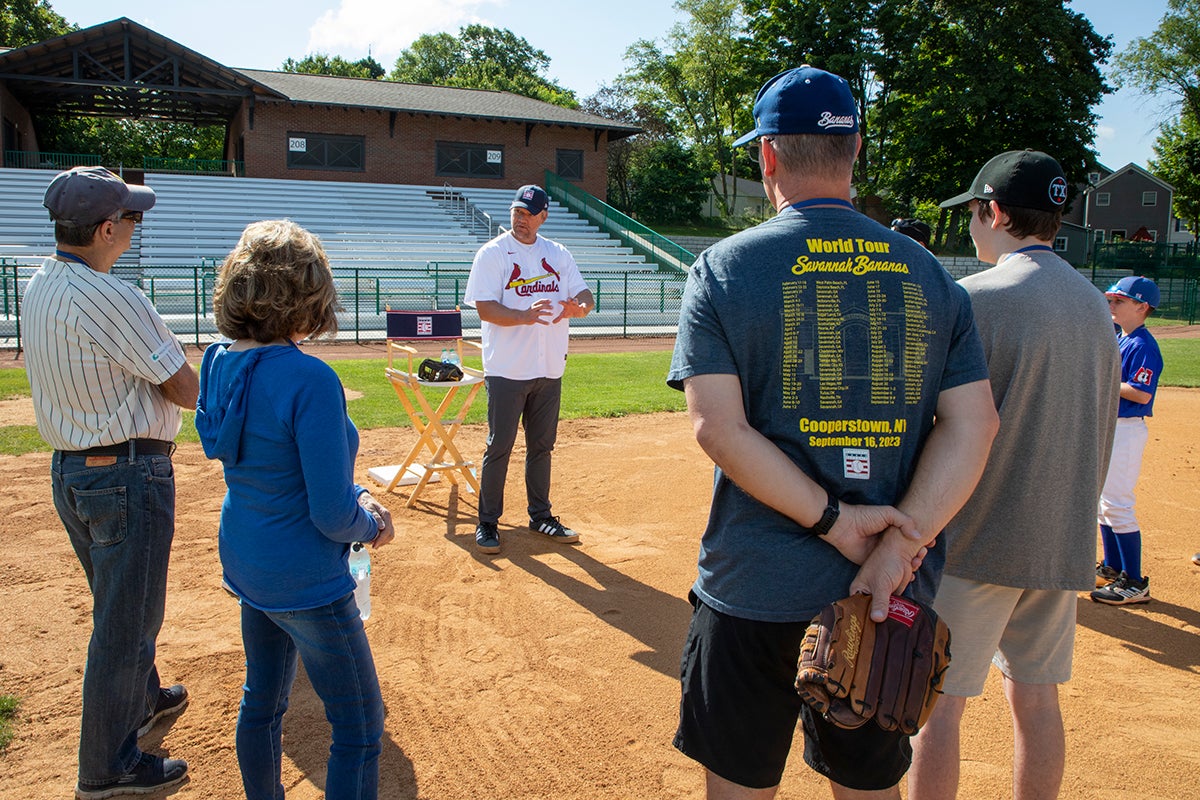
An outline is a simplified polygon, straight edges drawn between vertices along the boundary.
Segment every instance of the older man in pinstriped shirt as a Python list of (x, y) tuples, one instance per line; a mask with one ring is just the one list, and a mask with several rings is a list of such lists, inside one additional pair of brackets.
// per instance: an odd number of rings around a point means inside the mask
[(111, 267), (129, 247), (134, 227), (156, 202), (152, 188), (129, 185), (107, 169), (92, 167), (61, 172), (49, 185), (44, 202), (55, 225), (56, 251), (30, 279), (24, 300), (26, 362), (40, 435), (54, 448), (51, 471), (53, 499), (93, 593), (93, 629), (83, 683), (77, 798), (87, 800), (146, 793), (182, 782), (187, 763), (142, 752), (137, 742), (159, 719), (181, 712), (188, 701), (182, 685), (162, 689), (155, 663), (156, 639), (164, 617), (167, 566), (174, 529), (175, 486), (171, 455), (182, 418), (180, 408), (195, 408), (198, 390), (197, 374), (186, 361), (182, 347), (139, 289), (110, 275)]

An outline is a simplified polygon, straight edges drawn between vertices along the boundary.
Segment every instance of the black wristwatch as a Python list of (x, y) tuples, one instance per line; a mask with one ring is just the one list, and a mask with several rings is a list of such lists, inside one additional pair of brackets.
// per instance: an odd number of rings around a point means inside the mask
[(828, 534), (833, 525), (836, 523), (840, 513), (839, 501), (827, 489), (827, 505), (820, 519), (810, 530), (814, 535), (822, 537)]

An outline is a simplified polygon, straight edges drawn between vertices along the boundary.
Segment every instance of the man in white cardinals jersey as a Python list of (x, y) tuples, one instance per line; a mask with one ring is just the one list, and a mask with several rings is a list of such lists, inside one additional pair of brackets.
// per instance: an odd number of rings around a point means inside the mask
[(551, 458), (556, 439), (561, 395), (561, 382), (567, 356), (570, 319), (587, 316), (595, 301), (568, 249), (536, 233), (548, 216), (549, 196), (539, 185), (521, 186), (510, 206), (511, 229), (485, 244), (475, 255), (463, 301), (477, 310), (482, 324), (483, 358), (489, 431), (480, 474), (479, 520), (475, 539), (479, 551), (491, 554), (500, 552), (498, 523), (502, 515), (507, 470), (519, 423), (523, 422), (526, 442), (525, 477), (530, 530), (562, 543), (578, 542), (578, 534), (565, 526), (551, 512), (550, 492)]

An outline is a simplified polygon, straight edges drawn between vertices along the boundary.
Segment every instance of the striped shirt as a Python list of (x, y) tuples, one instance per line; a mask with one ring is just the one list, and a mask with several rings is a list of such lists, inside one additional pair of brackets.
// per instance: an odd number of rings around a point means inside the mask
[(181, 428), (182, 411), (157, 388), (187, 362), (181, 345), (139, 289), (106, 273), (98, 272), (84, 265), (49, 256), (30, 280), (23, 300), (24, 338), (27, 372), (31, 386), (38, 430), (47, 443), (57, 450), (76, 450), (121, 443), (133, 438), (173, 440)]

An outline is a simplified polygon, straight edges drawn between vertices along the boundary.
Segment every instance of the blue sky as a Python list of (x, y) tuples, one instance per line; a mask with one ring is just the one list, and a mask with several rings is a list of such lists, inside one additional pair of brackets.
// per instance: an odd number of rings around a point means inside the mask
[[(299, 58), (313, 52), (335, 53), (352, 60), (371, 54), (389, 70), (397, 55), (421, 34), (443, 31), (456, 33), (460, 26), (476, 22), (510, 29), (550, 56), (550, 77), (585, 98), (623, 72), (625, 49), (639, 39), (662, 39), (679, 18), (670, 0), (559, 0), (555, 2), (496, 0), (209, 0), (200, 4), (169, 0), (49, 0), (55, 11), (83, 27), (126, 16), (227, 66), (276, 70), (288, 57)], [(1114, 170), (1132, 161), (1144, 166), (1152, 154), (1157, 124), (1171, 113), (1165, 102), (1124, 89), (1102, 102), (1095, 143), (1101, 162)], [(1134, 38), (1151, 33), (1166, 10), (1167, 0), (1075, 0), (1070, 7), (1088, 17), (1099, 34), (1112, 35), (1117, 53)]]

